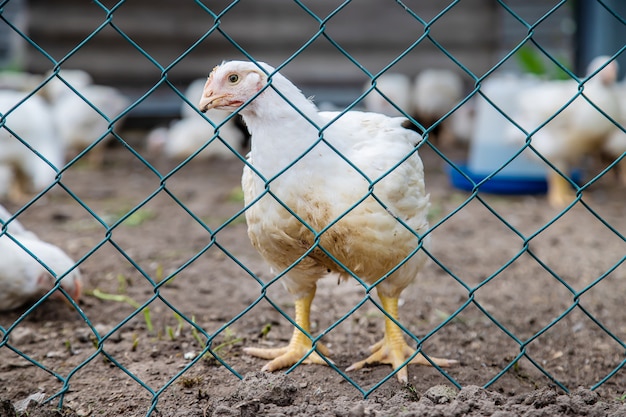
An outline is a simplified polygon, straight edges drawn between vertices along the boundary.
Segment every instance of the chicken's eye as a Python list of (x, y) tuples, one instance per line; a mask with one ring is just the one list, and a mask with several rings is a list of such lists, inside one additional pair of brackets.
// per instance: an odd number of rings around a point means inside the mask
[(236, 74), (230, 74), (228, 77), (228, 81), (233, 84), (238, 82), (239, 80), (239, 76)]

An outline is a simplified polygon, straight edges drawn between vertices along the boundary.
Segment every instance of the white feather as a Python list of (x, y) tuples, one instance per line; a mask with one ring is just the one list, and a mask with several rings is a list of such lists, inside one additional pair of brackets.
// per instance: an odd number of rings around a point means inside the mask
[[(7, 167), (11, 167), (27, 178), (30, 191), (39, 192), (49, 185), (54, 181), (56, 174), (55, 170), (45, 161), (21, 142), (17, 137), (28, 143), (34, 150), (38, 152), (51, 164), (59, 170), (64, 166), (64, 145), (59, 139), (51, 114), (50, 108), (40, 96), (32, 96), (17, 106), (25, 97), (24, 93), (7, 90), (0, 90), (0, 114), (6, 114), (10, 112), (6, 118), (5, 128), (0, 129), (0, 165), (4, 166), (5, 180), (14, 181), (20, 176), (11, 171), (7, 171)], [(8, 191), (11, 187), (5, 184), (0, 187), (4, 194), (0, 198), (6, 198)]]
[[(21, 306), (27, 302), (39, 298), (54, 287), (55, 278), (33, 255), (49, 268), (58, 277), (67, 273), (76, 264), (69, 256), (59, 248), (51, 244), (38, 239), (35, 234), (25, 229), (20, 222), (15, 219), (8, 223), (7, 232), (32, 253), (32, 255), (22, 248), (5, 233), (0, 235), (0, 311), (10, 310)], [(79, 269), (75, 268), (61, 279), (61, 285), (75, 300), (79, 297), (82, 284), (82, 279)], [(0, 205), (0, 220), (6, 221), (12, 216), (5, 208)]]

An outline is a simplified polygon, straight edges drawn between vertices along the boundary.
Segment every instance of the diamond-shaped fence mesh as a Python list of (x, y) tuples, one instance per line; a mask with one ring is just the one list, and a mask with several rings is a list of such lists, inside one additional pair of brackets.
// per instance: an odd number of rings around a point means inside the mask
[[(217, 379), (241, 379), (246, 372), (260, 369), (265, 361), (241, 354), (242, 346), (282, 344), (296, 325), (312, 345), (302, 358), (284, 370), (306, 372), (304, 361), (313, 353), (325, 358), (327, 378), (338, 377), (366, 398), (395, 379), (397, 370), (382, 364), (367, 374), (345, 371), (382, 332), (367, 323), (395, 322), (415, 352), (405, 358), (444, 356), (461, 361), (451, 368), (434, 366), (430, 379), (461, 387), (469, 385), (496, 386), (511, 375), (523, 386), (531, 378), (567, 391), (577, 385), (620, 391), (625, 363), (621, 302), (626, 254), (623, 183), (626, 151), (624, 89), (612, 73), (626, 45), (606, 35), (603, 61), (586, 74), (584, 68), (596, 50), (582, 54), (599, 27), (587, 23), (601, 16), (608, 32), (626, 29), (622, 8), (611, 2), (510, 2), (504, 1), (386, 2), (383, 8), (368, 2), (217, 2), (190, 1), (167, 13), (147, 2), (77, 2), (81, 15), (63, 16), (51, 2), (0, 1), (0, 46), (6, 71), (0, 74), (0, 197), (11, 213), (0, 214), (0, 307), (11, 311), (0, 313), (0, 383), (10, 385), (14, 369), (35, 369), (34, 384), (61, 407), (71, 393), (79, 395), (86, 385), (81, 375), (97, 372), (102, 379), (117, 378), (142, 392), (147, 417), (177, 384), (202, 384), (194, 377), (214, 373)], [(322, 126), (309, 119), (319, 134), (300, 155), (265, 178), (245, 156), (242, 146), (228, 139), (242, 105), (232, 116), (200, 115), (197, 97), (186, 96), (184, 85), (229, 58), (269, 62), (322, 105), (332, 105), (338, 113)], [(400, 218), (396, 220), (415, 237), (415, 247), (396, 265), (376, 280), (368, 280), (341, 263), (340, 256), (321, 245), (326, 233), (369, 199), (387, 207), (376, 191), (418, 152), (424, 161), (426, 189), (430, 194), (429, 228), (418, 232)], [(324, 136), (350, 110), (362, 110), (375, 95), (390, 114), (406, 116), (423, 138), (413, 150), (374, 179)], [(316, 146), (332, 148), (335, 160), (368, 184), (340, 215), (319, 228), (305, 221), (274, 187)], [(270, 272), (249, 244), (243, 215), (262, 198), (272, 198), (311, 233), (312, 242), (289, 268)], [(352, 283), (332, 288), (320, 280), (310, 329), (297, 322), (288, 295), (279, 285), (294, 267), (321, 253), (351, 278)], [(202, 124), (164, 141), (183, 141), (195, 134), (201, 137), (175, 164), (154, 157), (145, 142), (145, 119), (167, 117), (168, 102)], [(391, 73), (412, 76), (430, 67), (446, 68), (436, 72), (424, 102), (434, 108), (449, 88), (448, 69), (463, 81), (463, 92), (429, 120), (402, 99), (414, 93), (408, 82), (398, 92), (388, 87)], [(386, 310), (374, 290), (413, 257), (425, 254), (430, 259), (415, 283), (402, 294), (399, 320)], [(125, 94), (118, 107), (111, 106), (118, 96), (101, 96), (68, 70), (82, 66), (94, 72), (102, 83), (118, 84)], [(228, 179), (238, 178), (245, 165), (263, 181), (264, 192), (246, 203)], [(19, 229), (19, 221), (36, 234), (73, 255), (75, 262), (66, 265), (31, 243), (38, 239)], [(14, 281), (42, 289), (27, 307), (11, 304)], [(69, 157), (60, 136), (82, 136), (90, 139)], [(73, 123), (84, 115), (101, 123), (95, 136)], [(39, 76), (17, 77), (25, 54)], [(517, 197), (538, 182), (549, 197)], [(150, 375), (150, 365), (157, 360), (171, 365), (166, 375)], [(80, 302), (73, 294), (77, 271), (82, 270), (83, 296)], [(58, 112), (51, 103), (60, 88), (68, 103)], [(196, 163), (212, 151), (226, 156), (226, 161)], [(70, 305), (71, 317), (51, 299), (59, 295)], [(157, 353), (170, 342), (178, 345), (165, 360)], [(47, 44), (45, 24), (61, 35)], [(469, 147), (468, 163), (459, 161), (459, 148)], [(331, 345), (334, 355), (326, 359), (321, 343)], [(32, 8), (30, 25), (19, 13)], [(263, 69), (271, 80), (265, 88), (273, 89), (274, 72)], [(117, 401), (132, 401), (117, 387)], [(307, 115), (283, 95), (301, 118)], [(154, 242), (163, 243), (157, 253), (149, 252)], [(13, 64), (9, 56), (13, 46), (19, 50)], [(20, 270), (26, 252), (30, 270)], [(425, 369), (411, 366), (410, 376)], [(470, 138), (459, 146), (457, 135)], [(608, 158), (598, 162), (602, 150)]]

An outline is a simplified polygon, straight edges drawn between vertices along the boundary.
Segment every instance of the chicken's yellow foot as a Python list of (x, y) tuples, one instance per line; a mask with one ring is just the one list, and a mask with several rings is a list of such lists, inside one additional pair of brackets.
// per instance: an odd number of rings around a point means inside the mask
[[(385, 331), (384, 338), (369, 349), (374, 353), (366, 359), (353, 364), (346, 371), (358, 370), (362, 368), (366, 365), (376, 364), (374, 363), (390, 364), (395, 369), (400, 368), (407, 358), (414, 354), (415, 350), (410, 347), (405, 341), (400, 327), (387, 317), (385, 319)], [(390, 316), (397, 320), (398, 316), (398, 298), (380, 296), (382, 306)], [(441, 367), (450, 367), (458, 362), (455, 360), (429, 357), (432, 362)], [(408, 373), (406, 365), (398, 371), (396, 375), (400, 382), (406, 384), (408, 381)], [(432, 364), (421, 354), (417, 354), (409, 363), (413, 364), (428, 365)]]
[[(296, 363), (310, 351), (312, 347), (311, 339), (299, 330), (296, 327), (290, 342), (287, 346), (279, 348), (244, 348), (244, 352), (250, 355), (265, 359), (273, 359), (262, 368), (263, 371), (274, 371), (292, 366)], [(295, 320), (298, 325), (309, 334), (310, 332), (310, 321), (309, 317), (311, 304), (315, 294), (315, 289), (310, 294), (295, 301), (296, 316)], [(317, 352), (313, 352), (302, 362), (306, 364), (321, 364), (326, 365), (326, 362)], [(324, 356), (328, 356), (329, 352), (327, 348), (318, 342), (317, 348)]]
[(570, 183), (556, 171), (553, 171), (548, 174), (548, 200), (551, 206), (555, 208), (563, 208), (570, 204), (574, 200), (575, 196)]

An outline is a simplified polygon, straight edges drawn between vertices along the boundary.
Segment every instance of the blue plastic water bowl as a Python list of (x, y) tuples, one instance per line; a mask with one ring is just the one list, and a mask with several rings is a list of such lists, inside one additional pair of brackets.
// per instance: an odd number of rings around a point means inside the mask
[[(479, 191), (494, 194), (520, 195), (529, 194), (545, 194), (547, 191), (547, 183), (546, 178), (535, 176), (531, 177), (527, 176), (514, 176), (498, 173), (480, 186)], [(475, 184), (479, 183), (486, 178), (486, 174), (478, 174), (471, 171), (466, 164), (460, 163), (456, 163), (456, 167), (464, 173), (474, 184), (464, 177), (461, 173), (451, 166), (447, 169), (451, 184), (456, 188), (466, 191), (472, 191)], [(580, 172), (574, 172), (571, 177), (575, 182), (579, 183), (580, 177)]]

